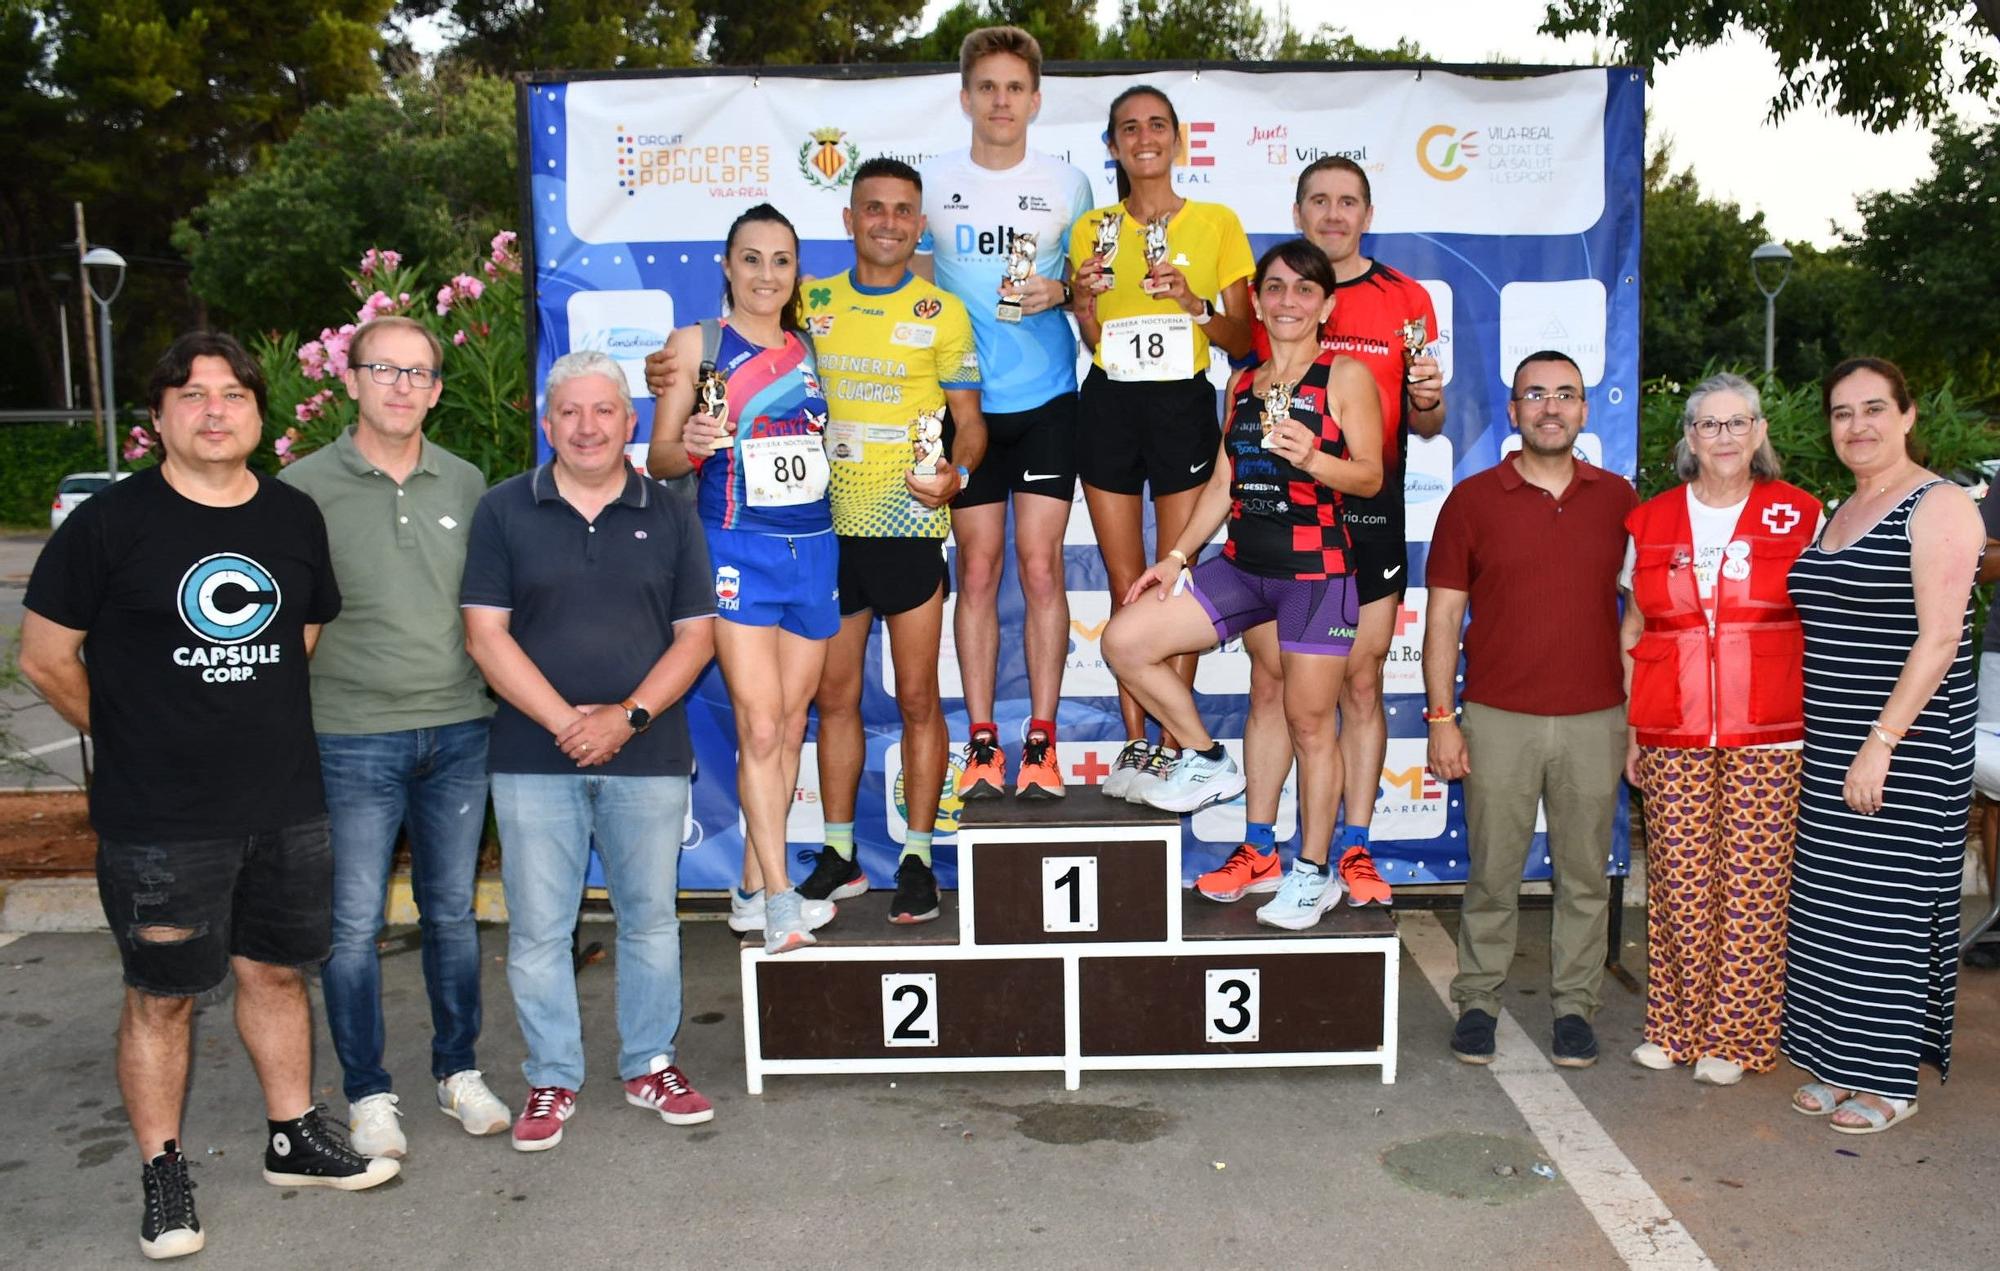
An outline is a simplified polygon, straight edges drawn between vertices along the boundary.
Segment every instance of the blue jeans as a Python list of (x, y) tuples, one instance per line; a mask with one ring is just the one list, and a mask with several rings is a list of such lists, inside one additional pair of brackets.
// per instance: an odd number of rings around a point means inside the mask
[(385, 1038), (377, 937), (383, 922), (387, 888), (399, 829), (407, 826), (411, 847), (413, 896), (420, 914), (421, 958), (433, 1023), (432, 1072), (437, 1079), (477, 1066), (473, 1052), (481, 1027), (480, 955), (474, 908), (477, 862), (485, 819), (489, 721), (480, 719), (443, 727), (363, 735), (318, 734), (334, 861), (332, 950), (322, 972), (327, 1015), (349, 1102), (392, 1089), (383, 1061)]
[(689, 778), (494, 773), (491, 782), (502, 843), (503, 880), (509, 915), (508, 979), (528, 1055), (522, 1069), (529, 1085), (581, 1089), (584, 1073), (582, 1034), (571, 949), (593, 835), (617, 919), (615, 968), (620, 1077), (645, 1076), (654, 1057), (671, 1059), (682, 1010), (677, 882), (682, 830), (689, 796)]

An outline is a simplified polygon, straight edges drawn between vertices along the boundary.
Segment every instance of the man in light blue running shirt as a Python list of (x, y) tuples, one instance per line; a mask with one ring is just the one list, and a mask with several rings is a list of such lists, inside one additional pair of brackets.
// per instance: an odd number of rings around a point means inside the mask
[[(1004, 795), (1005, 758), (993, 718), (999, 642), (997, 601), (1010, 495), (1015, 517), (1016, 555), (1025, 604), (1025, 652), (1031, 699), (1015, 793), (1022, 798), (1060, 798), (1064, 784), (1054, 745), (1069, 622), (1062, 541), (1075, 489), (1076, 341), (1067, 310), (1066, 247), (1070, 225), (1094, 204), (1089, 179), (1066, 160), (1028, 149), (1026, 131), (1040, 107), (1040, 46), (1026, 31), (1006, 26), (974, 30), (961, 44), (961, 107), (972, 124), (971, 147), (938, 156), (923, 167), (927, 231), (912, 266), (964, 301), (970, 312), (982, 373), (982, 406), (990, 435), (986, 458), (951, 508), (957, 552), (955, 639), (970, 724), (959, 793), (967, 799)], [(1034, 235), (1033, 272), (1018, 286), (1005, 281), (1012, 248), (1021, 235)], [(1002, 300), (1019, 309), (1001, 317)]]

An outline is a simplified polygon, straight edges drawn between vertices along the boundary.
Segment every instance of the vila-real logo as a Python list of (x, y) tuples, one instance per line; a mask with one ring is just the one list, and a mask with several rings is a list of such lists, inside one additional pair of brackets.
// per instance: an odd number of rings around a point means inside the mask
[(854, 170), (861, 163), (858, 147), (846, 139), (845, 131), (832, 127), (824, 127), (812, 131), (799, 152), (798, 160), (800, 172), (810, 185), (820, 189), (831, 190), (842, 188), (851, 182)]
[(1469, 170), (1467, 161), (1479, 157), (1478, 130), (1459, 131), (1453, 125), (1440, 123), (1426, 129), (1419, 137), (1416, 148), (1416, 156), (1419, 166), (1432, 178), (1442, 181), (1455, 181), (1463, 177)]

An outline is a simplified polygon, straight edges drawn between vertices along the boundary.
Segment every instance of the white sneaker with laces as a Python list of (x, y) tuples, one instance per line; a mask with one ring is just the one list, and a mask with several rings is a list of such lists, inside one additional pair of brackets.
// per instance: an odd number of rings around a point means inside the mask
[(1186, 749), (1163, 776), (1143, 791), (1144, 801), (1157, 809), (1187, 813), (1234, 798), (1246, 789), (1246, 775), (1226, 753), (1220, 760), (1211, 759), (1192, 749)]
[(1163, 780), (1181, 756), (1181, 750), (1155, 746), (1149, 754), (1143, 767), (1133, 775), (1125, 791), (1125, 798), (1130, 803), (1144, 806), (1148, 804), (1147, 794)]
[(439, 1111), (458, 1120), (469, 1134), (480, 1136), (495, 1134), (507, 1129), (511, 1123), (511, 1114), (507, 1106), (494, 1095), (484, 1082), (480, 1071), (469, 1069), (452, 1074), (438, 1083), (437, 1094)]
[(1129, 741), (1120, 751), (1114, 760), (1112, 770), (1099, 788), (1105, 798), (1124, 799), (1134, 778), (1143, 770), (1152, 751), (1150, 744), (1142, 739)]
[(406, 1137), (398, 1124), (401, 1114), (397, 1107), (399, 1099), (394, 1093), (383, 1092), (350, 1102), (350, 1141), (353, 1151), (363, 1157), (383, 1157), (399, 1159), (406, 1157), (408, 1149)]
[[(730, 889), (730, 912), (727, 922), (731, 930), (741, 934), (765, 929), (765, 892), (760, 890), (745, 901), (736, 887)], [(833, 918), (837, 910), (835, 902), (828, 900), (812, 900), (801, 896), (801, 915), (809, 930), (817, 930)]]
[(1343, 893), (1342, 883), (1330, 871), (1322, 872), (1301, 858), (1295, 861), (1293, 868), (1286, 876), (1276, 896), (1256, 912), (1258, 923), (1289, 930), (1305, 930), (1315, 925), (1325, 911), (1335, 905)]

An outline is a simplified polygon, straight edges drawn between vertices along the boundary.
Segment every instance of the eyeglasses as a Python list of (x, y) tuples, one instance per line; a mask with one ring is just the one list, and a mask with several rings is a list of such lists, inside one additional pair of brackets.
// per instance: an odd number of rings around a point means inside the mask
[(441, 380), (441, 372), (425, 367), (399, 367), (392, 364), (378, 363), (356, 364), (355, 369), (367, 371), (374, 384), (393, 387), (401, 376), (408, 375), (411, 388), (419, 390), (426, 389)]
[(1687, 425), (1690, 430), (1704, 438), (1715, 438), (1725, 429), (1733, 436), (1741, 436), (1747, 433), (1755, 422), (1754, 417), (1739, 415), (1725, 419), (1711, 418), (1700, 418), (1692, 421)]
[(1534, 403), (1549, 401), (1566, 404), (1582, 400), (1582, 394), (1569, 389), (1559, 389), (1552, 391), (1536, 388), (1531, 388), (1515, 396), (1513, 400)]

